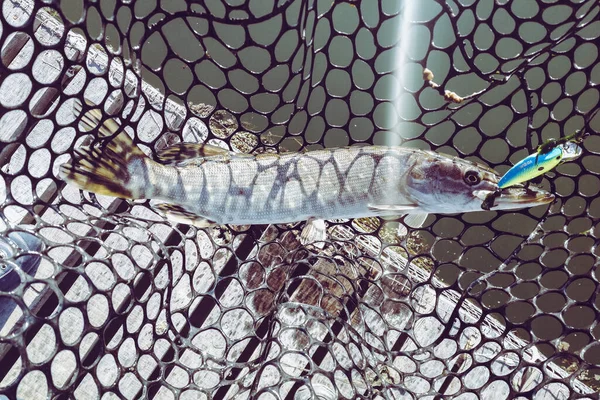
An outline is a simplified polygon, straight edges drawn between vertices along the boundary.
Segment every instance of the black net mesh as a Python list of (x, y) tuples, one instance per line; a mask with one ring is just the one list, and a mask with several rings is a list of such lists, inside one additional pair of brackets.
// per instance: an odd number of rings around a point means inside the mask
[[(1, 13), (0, 118), (0, 307), (0, 398), (153, 399), (296, 399), (379, 398), (542, 399), (595, 398), (600, 378), (600, 300), (597, 283), (600, 204), (600, 118), (591, 116), (599, 104), (599, 6), (596, 0), (433, 1), (207, 0), (197, 2), (142, 0), (59, 1), (3, 0)], [(105, 115), (119, 117), (148, 155), (178, 141), (207, 142), (245, 153), (278, 152), (358, 144), (397, 144), (434, 150), (484, 162), (503, 172), (546, 140), (586, 129), (583, 156), (546, 175), (539, 185), (557, 194), (554, 204), (516, 212), (482, 212), (457, 215), (430, 215), (420, 227), (409, 227), (402, 218), (329, 221), (325, 248), (299, 245), (298, 234), (302, 225), (232, 226), (201, 230), (185, 225), (171, 226), (149, 209), (147, 201), (127, 201), (81, 192), (57, 178), (58, 166), (70, 158), (74, 149), (95, 139), (95, 132), (83, 132), (73, 108), (76, 98), (101, 107)], [(435, 73), (434, 84), (422, 80), (425, 66)]]

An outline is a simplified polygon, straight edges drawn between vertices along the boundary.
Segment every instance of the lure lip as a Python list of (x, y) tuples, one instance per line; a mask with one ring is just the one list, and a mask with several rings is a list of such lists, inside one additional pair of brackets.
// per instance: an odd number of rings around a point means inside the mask
[(563, 145), (563, 161), (570, 161), (576, 159), (581, 156), (583, 150), (581, 146), (574, 142), (569, 142)]

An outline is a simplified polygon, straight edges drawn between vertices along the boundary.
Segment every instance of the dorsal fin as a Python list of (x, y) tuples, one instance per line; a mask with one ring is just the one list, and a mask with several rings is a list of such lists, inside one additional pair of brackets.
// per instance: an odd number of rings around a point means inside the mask
[(229, 151), (220, 147), (203, 143), (178, 143), (157, 152), (158, 161), (164, 164), (180, 166), (187, 165), (191, 163), (198, 162), (197, 158), (205, 158), (203, 157), (231, 155)]

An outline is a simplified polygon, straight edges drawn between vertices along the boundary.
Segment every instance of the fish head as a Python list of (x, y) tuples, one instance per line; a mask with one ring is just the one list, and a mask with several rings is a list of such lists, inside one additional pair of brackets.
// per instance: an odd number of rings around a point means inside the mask
[(406, 184), (408, 193), (419, 207), (425, 211), (432, 213), (457, 213), (486, 210), (483, 206), (487, 202), (490, 210), (509, 210), (526, 208), (549, 203), (554, 200), (554, 195), (533, 186), (516, 185), (509, 188), (501, 189), (497, 185), (501, 177), (496, 171), (482, 164), (458, 158), (435, 153), (427, 152), (427, 156), (415, 163), (407, 174)]

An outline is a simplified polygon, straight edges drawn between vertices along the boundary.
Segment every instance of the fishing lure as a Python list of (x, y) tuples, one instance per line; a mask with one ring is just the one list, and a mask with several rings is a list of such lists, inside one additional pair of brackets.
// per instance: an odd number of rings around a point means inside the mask
[(583, 137), (583, 133), (577, 132), (576, 133), (557, 140), (551, 139), (538, 147), (538, 151), (521, 160), (502, 176), (498, 183), (498, 190), (488, 194), (482, 203), (481, 208), (485, 210), (490, 210), (501, 190), (533, 179), (550, 171), (560, 164), (577, 158), (582, 154), (582, 148), (576, 143), (580, 143)]
[(498, 183), (498, 187), (501, 189), (525, 182), (550, 171), (563, 162), (575, 159), (581, 155), (582, 150), (580, 146), (573, 141), (568, 141), (560, 146), (557, 141), (553, 141), (550, 145), (545, 144), (541, 146), (537, 152), (528, 156), (516, 164), (502, 177)]
[[(581, 129), (570, 135), (557, 139), (550, 139), (538, 147), (536, 152), (517, 163), (498, 181), (498, 189), (486, 195), (481, 205), (481, 209), (489, 210), (494, 206), (495, 200), (500, 194), (501, 190), (532, 179), (545, 173), (551, 170), (563, 162), (572, 160), (577, 158), (582, 154), (582, 149), (578, 144), (582, 142), (584, 137), (590, 134)], [(591, 120), (600, 110), (598, 107), (592, 114), (585, 119), (586, 126)]]

